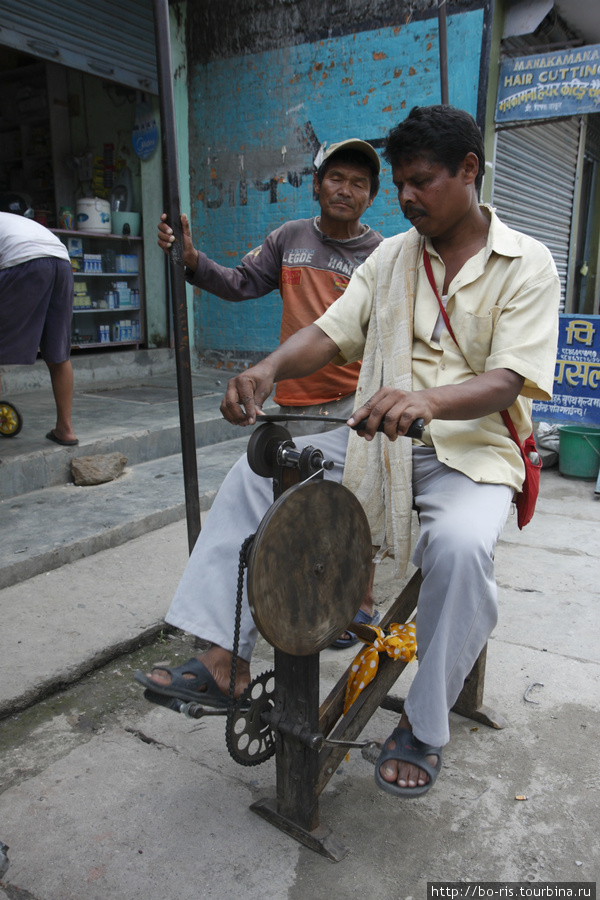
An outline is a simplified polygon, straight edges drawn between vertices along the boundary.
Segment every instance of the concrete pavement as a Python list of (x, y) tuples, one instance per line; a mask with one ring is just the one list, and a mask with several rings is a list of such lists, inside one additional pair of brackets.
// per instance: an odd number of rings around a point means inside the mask
[[(498, 546), (496, 562), (502, 616), (489, 645), (485, 702), (507, 718), (507, 728), (497, 732), (452, 714), (451, 737), (436, 787), (421, 800), (397, 801), (375, 788), (372, 767), (356, 751), (341, 765), (320, 800), (321, 819), (350, 850), (338, 865), (321, 858), (256, 816), (248, 807), (259, 798), (275, 795), (274, 760), (255, 768), (240, 767), (227, 755), (221, 718), (207, 718), (198, 723), (143, 702), (132, 671), (160, 658), (180, 661), (192, 652), (190, 639), (179, 635), (131, 655), (136, 647), (161, 631), (162, 617), (187, 559), (186, 526), (182, 519), (6, 587), (0, 592), (2, 677), (0, 685), (0, 781), (0, 840), (9, 845), (10, 867), (0, 888), (1, 900), (162, 900), (166, 897), (268, 900), (425, 898), (427, 881), (596, 882), (600, 866), (597, 819), (600, 785), (596, 749), (600, 735), (600, 690), (598, 525), (600, 510), (593, 483), (564, 479), (553, 469), (543, 472), (538, 510), (531, 524), (521, 533), (511, 515)], [(336, 681), (354, 653), (326, 650), (321, 654), (322, 694)], [(83, 531), (87, 515), (105, 501), (99, 489), (60, 523), (61, 534)], [(383, 609), (400, 590), (387, 559), (377, 571), (377, 602)], [(382, 741), (397, 723), (394, 714), (380, 709), (366, 727), (363, 737)], [(254, 675), (271, 666), (272, 650), (260, 640), (253, 665)], [(22, 506), (34, 536), (42, 533), (33, 506)], [(394, 691), (403, 696), (414, 672), (409, 665)], [(148, 478), (140, 477), (140, 489), (153, 492)]]
[[(0, 797), (0, 838), (12, 848), (4, 897), (43, 900), (158, 900), (165, 897), (270, 900), (425, 897), (427, 881), (596, 882), (600, 866), (597, 826), (599, 782), (596, 750), (600, 729), (600, 652), (598, 648), (598, 506), (591, 483), (565, 481), (555, 470), (544, 473), (538, 513), (522, 534), (509, 520), (496, 554), (502, 619), (489, 645), (485, 702), (507, 717), (508, 727), (498, 732), (453, 715), (441, 777), (423, 800), (397, 801), (376, 790), (370, 765), (354, 750), (335, 775), (320, 802), (321, 818), (350, 850), (346, 859), (337, 865), (317, 856), (253, 814), (249, 804), (275, 791), (274, 761), (255, 768), (241, 768), (226, 754), (222, 719), (209, 718), (196, 723), (159, 708), (128, 706), (104, 723), (102, 701), (91, 708), (70, 694), (53, 716), (50, 711), (19, 737), (13, 732), (26, 724), (29, 711), (14, 713), (3, 723), (9, 749), (4, 756), (4, 776), (11, 785)], [(185, 527), (181, 521), (2, 591), (3, 703), (32, 701), (38, 690), (65, 683), (105, 661), (107, 648), (131, 646), (149, 627), (157, 628), (187, 557)], [(134, 664), (120, 657), (103, 670), (106, 689), (114, 682), (139, 690), (131, 680)], [(335, 681), (353, 652), (321, 654), (323, 691)], [(380, 710), (365, 728), (364, 738), (383, 740), (395, 724), (394, 714)], [(398, 590), (387, 560), (378, 573), (378, 602), (384, 607)], [(271, 648), (260, 642), (253, 673), (270, 667)], [(92, 715), (104, 724), (86, 732), (80, 723)], [(410, 666), (395, 688), (402, 695), (412, 675)], [(173, 659), (170, 646), (159, 646), (154, 655)]]

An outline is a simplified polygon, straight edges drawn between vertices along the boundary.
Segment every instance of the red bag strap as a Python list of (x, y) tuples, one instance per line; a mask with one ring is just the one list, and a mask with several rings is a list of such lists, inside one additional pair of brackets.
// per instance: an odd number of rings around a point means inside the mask
[[(423, 260), (426, 273), (430, 284), (439, 304), (440, 312), (442, 316), (449, 333), (459, 349), (458, 342), (451, 327), (449, 319), (439, 294), (433, 274), (430, 258), (428, 251), (424, 249), (424, 253)], [(511, 418), (507, 410), (499, 411), (509, 432), (523, 455), (523, 448)]]
[(515, 442), (519, 448), (523, 457), (524, 457), (524, 450), (517, 433), (511, 418), (507, 410), (501, 410), (500, 413), (506, 426), (510, 433), (512, 438)]
[(459, 346), (453, 331), (445, 308), (441, 300), (433, 274), (429, 253), (424, 249), (424, 265), (429, 282), (437, 299), (442, 317), (447, 328), (454, 342)]

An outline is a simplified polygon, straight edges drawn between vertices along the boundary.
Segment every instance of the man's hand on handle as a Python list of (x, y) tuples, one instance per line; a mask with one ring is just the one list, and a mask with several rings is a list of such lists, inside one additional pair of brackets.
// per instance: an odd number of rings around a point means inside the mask
[(361, 407), (354, 412), (348, 421), (349, 427), (354, 427), (362, 420), (367, 419), (365, 430), (358, 430), (359, 435), (363, 436), (368, 441), (372, 440), (379, 426), (383, 422), (383, 430), (387, 437), (392, 441), (405, 434), (414, 420), (422, 419), (425, 425), (429, 423), (433, 417), (433, 413), (427, 401), (427, 391), (409, 392), (383, 387)]
[(391, 441), (405, 434), (413, 420), (422, 419), (425, 426), (433, 419), (452, 420), (471, 420), (494, 413), (512, 406), (524, 385), (524, 377), (509, 369), (497, 368), (474, 376), (461, 383), (414, 391), (404, 391), (387, 387), (382, 388), (360, 408), (356, 410), (348, 421), (351, 428), (364, 419), (368, 419), (365, 429), (357, 431), (369, 441), (373, 438), (380, 422), (384, 422), (383, 430)]

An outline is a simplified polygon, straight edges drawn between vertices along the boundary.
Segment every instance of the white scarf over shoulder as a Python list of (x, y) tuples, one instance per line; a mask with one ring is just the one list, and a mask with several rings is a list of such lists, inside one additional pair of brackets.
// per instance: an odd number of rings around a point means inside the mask
[[(356, 408), (372, 397), (381, 387), (386, 386), (408, 391), (412, 390), (412, 353), (413, 313), (417, 267), (422, 250), (423, 240), (415, 230), (383, 241), (379, 248), (377, 280), (356, 396)], [(343, 482), (357, 497), (365, 510), (371, 530), (373, 544), (380, 546), (387, 544), (393, 551), (399, 576), (405, 572), (410, 558), (412, 499), (412, 442), (402, 437), (391, 443), (385, 435), (378, 433), (371, 442), (350, 431)]]

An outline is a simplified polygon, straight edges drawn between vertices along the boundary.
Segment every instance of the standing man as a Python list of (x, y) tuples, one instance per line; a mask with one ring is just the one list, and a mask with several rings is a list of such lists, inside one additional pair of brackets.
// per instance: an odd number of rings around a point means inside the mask
[[(374, 771), (377, 785), (394, 796), (418, 797), (430, 789), (441, 769), (442, 747), (449, 739), (449, 712), (497, 621), (497, 590), (494, 575), (494, 549), (525, 471), (520, 453), (499, 413), (507, 408), (521, 440), (531, 432), (531, 398), (549, 399), (552, 393), (558, 326), (559, 280), (549, 251), (540, 243), (503, 225), (491, 208), (478, 204), (478, 193), (484, 170), (483, 137), (469, 114), (447, 106), (417, 107), (388, 135), (384, 156), (391, 166), (401, 210), (414, 226), (406, 233), (387, 239), (357, 272), (345, 293), (317, 322), (301, 330), (262, 362), (231, 380), (221, 410), (229, 422), (252, 425), (274, 383), (292, 376), (301, 377), (335, 359), (340, 365), (363, 358), (355, 411), (347, 424), (369, 419), (360, 435), (343, 428), (319, 437), (316, 445), (340, 467), (325, 475), (345, 482), (361, 500), (369, 519), (373, 543), (392, 548), (400, 575), (408, 562), (412, 503), (419, 510), (420, 534), (412, 559), (424, 575), (417, 607), (418, 670), (409, 689), (400, 723), (386, 742)], [(244, 538), (255, 530), (271, 501), (268, 480), (252, 474), (246, 460), (240, 460), (225, 478), (166, 619), (214, 643), (206, 653), (177, 670), (160, 667), (140, 678), (152, 692), (218, 705), (228, 688), (236, 594), (219, 573), (235, 568), (236, 553)], [(249, 662), (256, 632), (247, 607), (242, 622), (237, 678), (238, 695), (250, 680)], [(419, 416), (426, 424), (422, 441), (397, 440)], [(186, 577), (208, 586), (195, 594), (185, 589)], [(445, 324), (440, 305), (444, 305), (452, 333)], [(431, 282), (425, 269), (431, 263)], [(376, 433), (382, 421), (385, 434)]]
[(73, 274), (67, 250), (63, 243), (44, 226), (26, 217), (17, 199), (0, 212), (0, 365), (16, 364), (34, 365), (39, 349), (49, 371), (57, 412), (56, 425), (46, 434), (46, 438), (60, 445), (73, 446), (78, 444), (71, 420), (73, 395), (73, 372), (70, 356), (73, 303)]
[[(235, 269), (221, 266), (193, 247), (187, 216), (182, 216), (184, 262), (188, 282), (225, 300), (238, 301), (259, 298), (279, 288), (283, 304), (280, 337), (281, 342), (320, 316), (344, 291), (355, 268), (362, 263), (381, 242), (382, 236), (360, 221), (361, 217), (372, 204), (379, 187), (380, 162), (378, 154), (370, 144), (358, 139), (350, 139), (330, 145), (314, 176), (314, 189), (320, 205), (320, 215), (313, 218), (290, 221), (269, 234), (262, 245), (249, 252)], [(303, 379), (292, 378), (278, 384), (274, 399), (286, 413), (349, 416), (353, 409), (353, 400), (360, 366), (358, 362), (344, 369), (329, 364), (319, 371)], [(158, 232), (158, 245), (167, 253), (175, 239), (164, 214)], [(292, 433), (314, 433), (320, 430), (318, 423), (310, 422), (304, 426), (292, 425)]]

